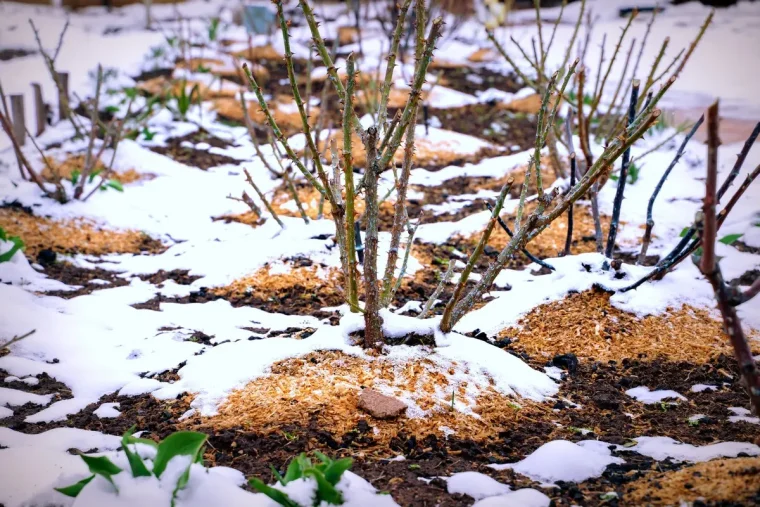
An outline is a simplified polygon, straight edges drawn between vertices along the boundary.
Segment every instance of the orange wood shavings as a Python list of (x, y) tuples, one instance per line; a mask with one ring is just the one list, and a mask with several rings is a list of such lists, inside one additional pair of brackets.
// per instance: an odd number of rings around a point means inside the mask
[[(338, 435), (352, 431), (362, 419), (374, 427), (372, 436), (376, 445), (383, 446), (398, 434), (425, 436), (429, 434), (443, 435), (451, 429), (459, 435), (479, 441), (491, 439), (500, 432), (540, 417), (551, 417), (550, 408), (521, 400), (518, 407), (514, 398), (503, 396), (489, 388), (478, 398), (474, 416), (451, 409), (451, 392), (456, 391), (454, 402), (463, 404), (465, 385), (450, 386), (447, 367), (425, 359), (401, 364), (390, 362), (381, 355), (367, 360), (336, 352), (319, 352), (273, 364), (270, 375), (254, 380), (242, 389), (232, 393), (213, 418), (194, 418), (187, 424), (218, 429), (241, 427), (259, 432), (276, 431), (285, 424), (312, 421)], [(393, 420), (379, 420), (372, 418), (357, 407), (359, 393), (363, 387), (380, 387), (385, 393), (412, 396), (417, 407), (428, 412), (427, 416), (415, 418), (403, 417)]]
[(328, 291), (336, 293), (338, 302), (342, 300), (343, 289), (340, 285), (343, 279), (338, 270), (331, 269), (326, 272), (318, 273), (317, 266), (301, 267), (292, 267), (286, 272), (273, 272), (268, 266), (251, 275), (237, 280), (226, 286), (212, 289), (215, 294), (238, 299), (250, 295), (254, 295), (263, 300), (282, 297), (283, 294), (291, 294), (296, 286), (304, 297), (310, 297), (317, 292), (323, 294)]
[[(85, 155), (69, 155), (62, 161), (55, 160), (51, 157), (46, 157), (46, 162), (41, 173), (42, 178), (48, 181), (54, 181), (58, 179), (70, 180), (75, 171), (81, 172), (85, 164)], [(155, 178), (155, 174), (147, 173), (140, 173), (131, 168), (125, 171), (115, 171), (110, 175), (108, 179), (116, 180), (123, 184), (127, 184), (142, 180), (149, 180)], [(102, 160), (98, 160), (95, 165), (95, 171), (102, 173), (107, 169)]]
[(603, 361), (645, 357), (652, 359), (659, 357), (674, 361), (686, 361), (700, 364), (719, 354), (731, 354), (730, 344), (723, 331), (721, 323), (711, 318), (706, 310), (698, 309), (685, 305), (677, 309), (669, 309), (667, 313), (642, 318), (614, 307), (610, 302), (610, 294), (600, 291), (590, 290), (582, 293), (569, 295), (565, 299), (536, 307), (518, 322), (520, 327), (509, 328), (501, 332), (498, 336), (514, 339), (514, 345), (532, 356), (550, 358), (557, 354), (575, 353), (578, 357)]
[(46, 248), (51, 249), (59, 253), (100, 255), (112, 253), (135, 253), (146, 252), (157, 253), (163, 251), (164, 247), (160, 241), (151, 238), (141, 231), (129, 230), (119, 231), (104, 229), (84, 219), (56, 220), (29, 214), (23, 211), (9, 208), (0, 208), (0, 225), (9, 235), (18, 235), (25, 243), (25, 254), (33, 260), (39, 251)]
[(733, 505), (754, 505), (760, 488), (760, 457), (745, 457), (730, 459), (720, 459), (697, 464), (680, 470), (661, 473), (653, 473), (639, 479), (627, 486), (622, 499), (629, 505), (680, 505), (693, 502), (698, 499), (709, 504), (727, 502)]
[[(268, 104), (269, 109), (277, 124), (288, 135), (301, 131), (302, 125), (301, 117), (292, 98), (285, 96), (279, 96)], [(213, 101), (213, 108), (218, 114), (226, 119), (241, 123), (245, 122), (242, 107), (238, 98), (221, 97)], [(254, 123), (261, 125), (267, 125), (267, 119), (257, 102), (251, 100), (248, 104), (248, 115)], [(312, 106), (310, 110), (309, 123), (311, 127), (315, 125), (320, 111), (318, 107)]]

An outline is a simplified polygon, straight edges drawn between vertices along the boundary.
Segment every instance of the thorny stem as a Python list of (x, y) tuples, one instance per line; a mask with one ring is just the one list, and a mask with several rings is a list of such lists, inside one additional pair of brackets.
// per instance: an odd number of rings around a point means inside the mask
[(293, 197), (300, 215), (303, 220), (307, 225), (309, 223), (309, 219), (304, 209), (300, 198), (291, 178), (288, 173), (288, 170), (284, 171), (282, 176), (288, 190)]
[[(635, 38), (631, 40), (631, 45), (627, 54), (620, 80), (619, 80), (609, 107), (608, 114), (602, 118), (597, 128), (597, 133), (602, 131), (603, 127), (606, 127), (609, 122), (612, 121), (611, 127), (615, 127), (614, 116), (613, 112), (618, 109), (618, 97), (622, 88), (623, 83), (625, 79), (636, 40)], [(609, 139), (612, 133), (608, 132), (606, 135), (602, 136), (603, 139)], [(629, 83), (629, 87), (632, 86), (632, 79)], [(621, 102), (624, 100), (625, 96), (621, 97)], [(635, 71), (633, 75), (635, 78)]]
[(285, 228), (283, 223), (269, 202), (261, 191), (255, 183), (247, 169), (243, 169), (245, 175), (248, 182), (257, 194), (262, 201), (269, 212), (281, 228)]
[(279, 128), (272, 115), (265, 100), (261, 89), (250, 70), (247, 63), (243, 63), (243, 68), (248, 80), (250, 86), (256, 95), (263, 112), (276, 139), (283, 145), (288, 156), (305, 177), (320, 193), (324, 194), (326, 190), (314, 176), (310, 173), (290, 146), (281, 130)]
[(514, 180), (511, 177), (503, 186), (495, 205), (492, 210), (491, 216), (481, 237), (473, 253), (469, 258), (467, 263), (464, 269), (461, 273), (453, 294), (446, 306), (443, 315), (440, 326), (443, 332), (450, 332), (453, 327), (452, 316), (455, 306), (459, 302), (469, 277), (483, 251), (498, 220), (506, 196), (511, 188)]
[(356, 235), (354, 209), (355, 195), (353, 174), (352, 136), (351, 127), (351, 115), (353, 111), (353, 98), (355, 83), (355, 73), (354, 62), (352, 58), (347, 60), (347, 91), (344, 95), (343, 126), (343, 154), (346, 201), (345, 207), (346, 211), (346, 230), (345, 237), (348, 265), (348, 303), (352, 312), (358, 311), (357, 258), (355, 236)]
[(392, 85), (392, 79), (400, 41), (401, 35), (405, 26), (405, 19), (412, 0), (405, 0), (403, 4), (398, 11), (398, 17), (391, 44), (390, 51), (387, 60), (387, 65), (379, 103), (378, 120), (378, 125), (384, 130), (387, 117), (387, 107), (388, 99)]
[[(627, 129), (625, 137), (614, 139), (607, 147), (602, 155), (558, 204), (548, 213), (544, 215), (542, 210), (555, 198), (557, 189), (551, 194), (547, 195), (544, 202), (539, 202), (539, 207), (528, 218), (525, 225), (516, 231), (513, 237), (500, 253), (496, 261), (491, 264), (473, 289), (458, 302), (447, 325), (449, 331), (462, 318), (492, 285), (498, 275), (515, 252), (540, 233), (547, 227), (571, 205), (589, 190), (589, 188), (601, 175), (606, 173), (617, 158), (621, 156), (627, 147), (640, 138), (662, 113), (658, 110), (654, 110), (645, 118), (641, 118)], [(440, 330), (447, 332), (443, 325)]]
[[(537, 123), (539, 132), (543, 131), (545, 127), (546, 113), (549, 106), (549, 99), (552, 94), (552, 89), (554, 86), (559, 72), (555, 72), (551, 77), (548, 83), (547, 87), (543, 96), (541, 106), (539, 110)], [(541, 173), (540, 152), (546, 137), (538, 134), (536, 137), (534, 153), (534, 166), (536, 173), (536, 179), (537, 191), (539, 198), (543, 198), (544, 192)], [(526, 175), (524, 186), (529, 182)], [(557, 98), (557, 105), (560, 99)], [(568, 77), (572, 73), (568, 73)], [(566, 77), (565, 83), (568, 81)]]
[[(311, 151), (313, 162), (323, 187), (320, 194), (329, 194), (330, 190), (328, 179), (321, 162), (320, 158), (320, 154), (316, 147), (302, 99), (299, 91), (294, 69), (292, 54), (290, 47), (290, 40), (287, 25), (283, 11), (282, 0), (275, 0), (278, 15), (284, 43), (284, 52), (288, 76), (291, 86), (293, 97), (299, 112), (302, 122), (303, 132), (306, 138), (307, 144), (305, 150)], [(309, 81), (312, 76), (308, 76)]]
[(394, 204), (394, 214), (391, 235), (391, 239), (385, 271), (383, 278), (383, 289), (381, 302), (385, 307), (390, 303), (391, 293), (393, 282), (393, 276), (396, 266), (396, 262), (398, 258), (398, 250), (400, 246), (402, 228), (406, 220), (406, 197), (408, 188), (408, 184), (414, 155), (414, 142), (415, 128), (407, 129), (405, 144), (403, 165), (400, 178), (396, 183), (397, 198)]
[[(613, 210), (609, 228), (608, 236), (605, 253), (606, 258), (612, 258), (615, 245), (617, 232), (627, 178), (630, 161), (630, 157), (631, 145), (623, 154), (620, 172), (618, 180), (618, 184), (613, 204)], [(639, 88), (640, 84), (638, 80), (634, 80), (632, 88), (628, 113), (628, 126), (632, 124), (635, 118)]]
[(241, 91), (240, 98), (241, 107), (243, 112), (244, 122), (255, 149), (257, 155), (267, 169), (276, 177), (281, 177), (282, 173), (274, 169), (261, 150), (260, 144), (256, 135), (247, 107), (247, 103), (244, 96), (244, 92)]
[(436, 288), (429, 298), (422, 310), (422, 312), (416, 317), (419, 319), (424, 319), (429, 314), (438, 298), (443, 291), (446, 284), (450, 281), (454, 274), (456, 261), (454, 260), (450, 260), (446, 271), (440, 280)]
[(704, 115), (702, 115), (689, 132), (680, 146), (673, 160), (663, 174), (652, 194), (648, 202), (646, 227), (642, 242), (642, 247), (636, 263), (639, 265), (645, 261), (648, 248), (651, 241), (651, 235), (654, 224), (653, 215), (653, 209), (655, 201), (665, 182), (676, 165), (679, 161), (684, 151), (686, 146), (690, 140), (704, 121)]
[(416, 70), (409, 98), (404, 108), (401, 119), (398, 126), (394, 131), (388, 144), (378, 161), (378, 167), (384, 170), (392, 159), (401, 142), (402, 138), (407, 128), (415, 128), (412, 123), (413, 117), (413, 112), (416, 119), (417, 106), (420, 100), (422, 87), (425, 81), (428, 66), (432, 60), (432, 55), (435, 48), (436, 41), (440, 38), (443, 22), (442, 18), (437, 18), (433, 23), (422, 55), (416, 66)]
[(364, 269), (365, 314), (364, 313), (365, 326), (364, 347), (379, 349), (383, 343), (382, 328), (382, 319), (379, 314), (380, 304), (380, 296), (378, 288), (377, 265), (378, 235), (378, 178), (380, 170), (377, 151), (378, 133), (376, 127), (369, 127), (364, 141), (367, 154), (367, 165), (365, 173), (365, 198), (367, 211), (366, 215), (367, 219), (366, 227)]
[[(327, 50), (323, 39), (318, 29), (318, 24), (315, 19), (313, 11), (307, 0), (299, 0), (299, 4), (309, 27), (315, 47), (327, 69), (328, 75), (336, 90), (340, 99), (345, 101), (346, 95), (346, 90), (338, 75), (337, 71), (332, 58)], [(351, 110), (351, 120), (349, 124), (353, 127), (356, 132), (361, 135), (364, 131), (357, 115)]]
[[(524, 248), (520, 251), (531, 261), (554, 272), (555, 268), (554, 267), (530, 253), (527, 249), (528, 248)], [(500, 217), (497, 217), (499, 224), (504, 231), (511, 238), (514, 234), (509, 228), (507, 224)], [(486, 206), (489, 210), (493, 212), (493, 206), (488, 202), (486, 202)]]

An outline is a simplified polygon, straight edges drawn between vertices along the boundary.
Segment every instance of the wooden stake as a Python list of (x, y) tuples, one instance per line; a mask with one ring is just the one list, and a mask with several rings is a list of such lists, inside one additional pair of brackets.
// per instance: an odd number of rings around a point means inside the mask
[(69, 74), (66, 72), (57, 72), (57, 75), (60, 86), (59, 95), (59, 121), (68, 118), (69, 104)]
[(26, 134), (24, 99), (23, 95), (11, 95), (10, 98), (12, 121), (14, 135), (21, 147), (25, 144)]
[(41, 85), (38, 83), (31, 83), (34, 91), (35, 112), (36, 118), (36, 130), (35, 135), (38, 136), (44, 132), (47, 122), (47, 109), (43, 99)]

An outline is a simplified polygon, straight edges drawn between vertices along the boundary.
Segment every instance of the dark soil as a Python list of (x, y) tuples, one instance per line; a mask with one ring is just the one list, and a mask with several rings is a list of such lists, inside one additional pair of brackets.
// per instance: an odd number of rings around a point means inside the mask
[[(60, 261), (44, 265), (44, 272), (49, 278), (57, 280), (68, 285), (77, 286), (82, 286), (74, 291), (49, 291), (45, 293), (47, 295), (60, 297), (64, 299), (70, 299), (77, 296), (86, 295), (98, 290), (128, 285), (129, 281), (118, 276), (121, 273), (98, 268), (87, 268), (79, 267), (65, 261)], [(89, 283), (94, 280), (102, 280), (109, 283)]]
[(155, 273), (149, 275), (145, 274), (137, 276), (142, 280), (146, 281), (160, 288), (162, 287), (164, 282), (171, 280), (180, 285), (189, 285), (203, 277), (195, 275), (189, 275), (189, 270), (178, 270), (166, 271), (162, 269)]
[(0, 61), (8, 61), (13, 59), (22, 57), (30, 55), (37, 52), (24, 49), (10, 49), (6, 49), (0, 50)]
[[(430, 115), (437, 117), (440, 121), (443, 129), (450, 130), (487, 140), (512, 151), (522, 151), (535, 146), (536, 126), (536, 116), (512, 112), (487, 104), (476, 104), (459, 108), (437, 109), (430, 109)], [(514, 146), (519, 146), (519, 150), (510, 150)]]
[(223, 140), (213, 135), (202, 129), (197, 131), (181, 137), (171, 138), (166, 141), (167, 146), (158, 146), (149, 148), (155, 152), (167, 156), (173, 160), (194, 167), (204, 170), (208, 170), (209, 168), (227, 164), (238, 165), (241, 161), (225, 155), (214, 153), (209, 150), (202, 150), (181, 145), (185, 142), (189, 142), (195, 145), (199, 143), (206, 143), (213, 147), (223, 149), (234, 145), (233, 143)]
[(446, 82), (446, 86), (461, 92), (474, 95), (478, 92), (484, 91), (493, 88), (507, 92), (512, 93), (516, 92), (523, 88), (522, 84), (518, 82), (516, 74), (510, 74), (506, 75), (492, 70), (486, 67), (459, 67), (450, 69), (434, 70), (434, 73), (442, 72), (443, 78)]

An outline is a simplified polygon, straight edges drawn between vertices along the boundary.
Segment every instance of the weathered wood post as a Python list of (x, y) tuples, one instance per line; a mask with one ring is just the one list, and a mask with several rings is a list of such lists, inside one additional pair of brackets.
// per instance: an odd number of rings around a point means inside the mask
[(18, 94), (10, 96), (12, 123), (14, 136), (21, 146), (25, 145), (26, 131), (25, 120), (24, 99), (23, 95)]
[(59, 120), (63, 120), (69, 117), (69, 74), (66, 72), (56, 72), (59, 86)]
[(38, 83), (31, 83), (34, 91), (35, 114), (36, 118), (36, 130), (35, 135), (38, 136), (42, 134), (46, 128), (47, 118), (47, 109), (43, 99), (41, 85)]

